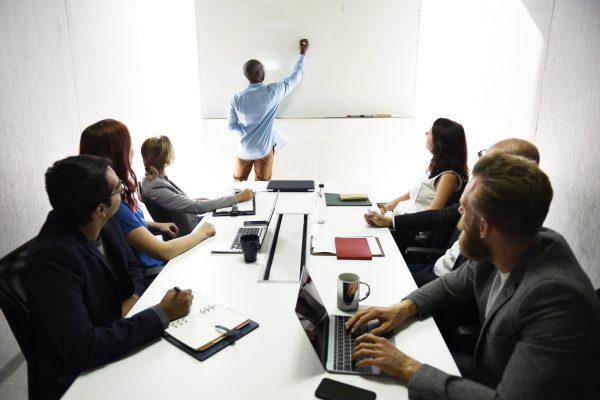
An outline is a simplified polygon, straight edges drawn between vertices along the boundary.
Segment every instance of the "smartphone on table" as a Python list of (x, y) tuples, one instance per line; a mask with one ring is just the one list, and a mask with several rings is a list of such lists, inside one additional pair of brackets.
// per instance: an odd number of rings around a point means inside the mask
[(376, 400), (376, 393), (371, 391), (348, 384), (327, 378), (323, 378), (315, 392), (316, 397), (325, 400)]

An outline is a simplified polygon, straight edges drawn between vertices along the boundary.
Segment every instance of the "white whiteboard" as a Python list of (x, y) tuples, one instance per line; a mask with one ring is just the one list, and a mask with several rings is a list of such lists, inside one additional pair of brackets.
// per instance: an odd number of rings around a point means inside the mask
[(256, 58), (265, 65), (265, 83), (278, 81), (290, 74), (297, 59), (299, 38), (307, 37), (311, 45), (307, 53), (303, 81), (281, 104), (277, 117), (292, 118), (343, 117), (350, 115), (385, 113), (398, 117), (413, 117), (420, 0), (196, 0), (200, 79), (200, 92), (203, 118), (225, 118), (229, 101), (232, 94), (249, 84), (242, 74), (242, 66), (247, 59)]

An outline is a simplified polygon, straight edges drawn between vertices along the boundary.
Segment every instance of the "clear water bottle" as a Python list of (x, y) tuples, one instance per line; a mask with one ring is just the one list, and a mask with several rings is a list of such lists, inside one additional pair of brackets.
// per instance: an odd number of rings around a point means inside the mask
[(316, 203), (315, 208), (315, 220), (318, 224), (322, 224), (326, 223), (327, 219), (327, 212), (325, 195), (324, 188), (324, 184), (319, 184), (319, 189), (317, 195)]

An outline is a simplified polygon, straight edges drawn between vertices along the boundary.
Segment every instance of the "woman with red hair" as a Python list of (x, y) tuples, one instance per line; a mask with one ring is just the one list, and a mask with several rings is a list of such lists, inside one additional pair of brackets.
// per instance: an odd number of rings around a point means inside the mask
[(112, 167), (123, 184), (125, 189), (119, 211), (115, 216), (126, 240), (132, 248), (139, 261), (147, 268), (146, 276), (154, 275), (169, 260), (193, 247), (216, 232), (211, 223), (204, 223), (190, 234), (167, 241), (161, 241), (153, 235), (150, 231), (158, 232), (173, 238), (178, 232), (177, 226), (171, 222), (161, 223), (145, 221), (144, 214), (136, 199), (137, 183), (137, 178), (131, 166), (133, 155), (130, 135), (126, 126), (120, 122), (112, 119), (106, 119), (89, 126), (81, 133), (79, 154), (87, 154), (105, 157), (111, 160)]

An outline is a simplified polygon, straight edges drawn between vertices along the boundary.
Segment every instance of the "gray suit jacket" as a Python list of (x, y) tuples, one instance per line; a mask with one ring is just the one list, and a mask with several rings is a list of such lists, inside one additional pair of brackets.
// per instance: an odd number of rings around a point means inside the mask
[(407, 297), (415, 302), (421, 316), (443, 308), (448, 303), (458, 304), (475, 295), (483, 322), (475, 353), (475, 361), (481, 384), (448, 374), (426, 364), (408, 382), (410, 399), (597, 399), (600, 394), (600, 302), (587, 276), (581, 268), (564, 238), (551, 230), (543, 229), (537, 236), (508, 280), (494, 303), (487, 319), (483, 315), (496, 269), (491, 263), (469, 261), (456, 270), (422, 287)]
[(176, 224), (179, 229), (177, 237), (183, 236), (188, 234), (194, 229), (201, 219), (198, 215), (220, 208), (230, 206), (236, 203), (235, 195), (227, 196), (209, 200), (193, 199), (189, 198), (184, 192), (165, 176), (159, 177), (152, 179), (144, 177), (141, 187), (141, 197), (153, 219), (157, 222), (172, 222)]

